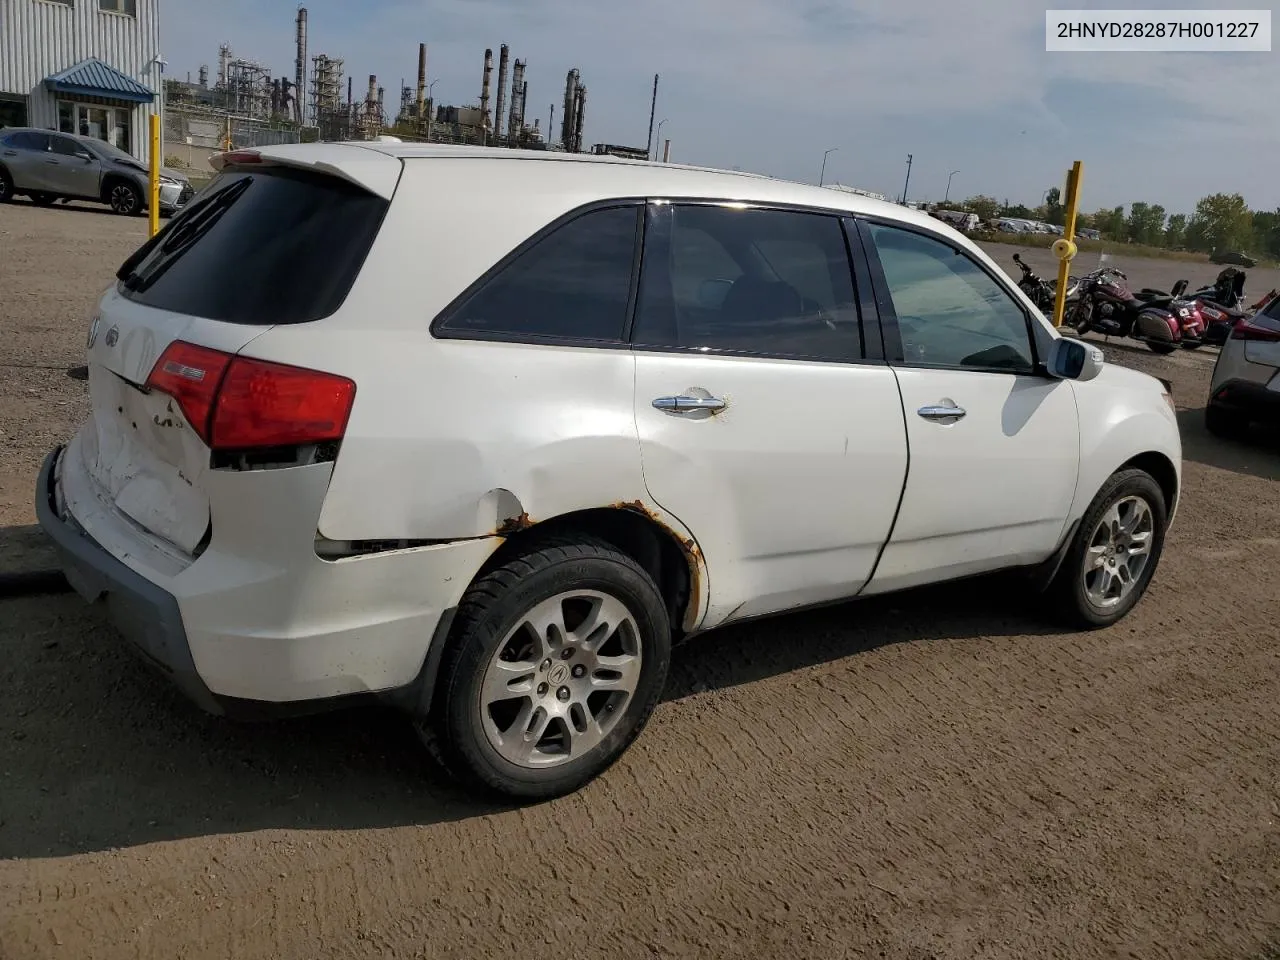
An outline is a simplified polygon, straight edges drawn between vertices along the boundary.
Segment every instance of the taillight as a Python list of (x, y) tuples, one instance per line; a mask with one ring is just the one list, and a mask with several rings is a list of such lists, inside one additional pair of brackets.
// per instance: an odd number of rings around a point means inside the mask
[(237, 151), (230, 151), (222, 153), (220, 158), (223, 165), (236, 165), (252, 163), (262, 163), (262, 158), (259, 152), (251, 150), (239, 150)]
[(188, 422), (205, 443), (209, 444), (209, 422), (220, 382), (233, 357), (229, 354), (180, 341), (174, 341), (165, 350), (152, 369), (146, 384), (147, 388), (167, 394), (175, 399)]
[(1230, 334), (1231, 339), (1249, 341), (1280, 342), (1280, 324), (1263, 315), (1258, 315), (1251, 318), (1242, 318), (1235, 323)]
[(344, 433), (354, 399), (355, 383), (345, 377), (266, 361), (243, 358), (176, 340), (164, 351), (148, 378), (147, 387), (174, 397), (191, 426), (210, 448), (220, 450), (308, 444), (340, 439)]
[(216, 449), (239, 449), (268, 446), (287, 446), (336, 440), (344, 434), (355, 393), (355, 384), (347, 378), (290, 366), (236, 357), (228, 370), (217, 398), (212, 425), (212, 447)]

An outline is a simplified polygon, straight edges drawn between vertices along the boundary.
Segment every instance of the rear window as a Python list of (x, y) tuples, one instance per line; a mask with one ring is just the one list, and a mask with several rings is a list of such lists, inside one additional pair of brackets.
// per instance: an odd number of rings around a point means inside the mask
[(389, 203), (338, 178), (280, 167), (261, 170), (228, 169), (216, 177), (204, 192), (127, 260), (118, 273), (122, 295), (138, 303), (191, 316), (250, 325), (293, 324), (317, 320), (335, 312), (346, 297), (370, 249)]

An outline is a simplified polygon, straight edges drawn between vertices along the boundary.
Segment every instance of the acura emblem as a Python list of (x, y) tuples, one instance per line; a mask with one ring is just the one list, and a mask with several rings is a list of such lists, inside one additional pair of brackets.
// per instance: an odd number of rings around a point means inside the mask
[(86, 348), (92, 348), (96, 341), (100, 323), (100, 317), (94, 315), (89, 330), (87, 340)]
[(118, 326), (114, 325), (106, 333), (104, 342), (107, 347), (112, 347), (116, 344), (119, 335)]

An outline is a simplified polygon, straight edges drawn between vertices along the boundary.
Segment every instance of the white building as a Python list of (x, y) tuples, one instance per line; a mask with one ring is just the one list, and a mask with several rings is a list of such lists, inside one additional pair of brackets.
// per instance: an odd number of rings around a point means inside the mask
[(0, 126), (31, 126), (93, 136), (113, 143), (145, 161), (149, 160), (149, 116), (160, 108), (158, 92), (161, 88), (158, 10), (159, 0), (0, 0)]

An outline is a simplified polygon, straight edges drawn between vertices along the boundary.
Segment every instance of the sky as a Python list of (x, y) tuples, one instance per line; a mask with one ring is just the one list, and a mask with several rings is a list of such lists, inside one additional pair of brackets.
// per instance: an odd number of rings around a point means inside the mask
[[(528, 64), (526, 123), (541, 117), (543, 129), (553, 102), (559, 127), (566, 72), (576, 66), (588, 90), (584, 141), (645, 146), (654, 74), (660, 74), (656, 115), (674, 161), (744, 170), (815, 183), (827, 150), (826, 180), (900, 196), (911, 154), (908, 199), (942, 201), (951, 171), (951, 198), (983, 194), (1036, 206), (1048, 188), (1062, 185), (1072, 160), (1084, 161), (1081, 208), (1086, 211), (1143, 201), (1190, 214), (1198, 198), (1213, 192), (1240, 192), (1253, 209), (1280, 208), (1280, 125), (1274, 105), (1280, 96), (1280, 53), (1045, 53), (1045, 4), (1013, 0), (516, 0), (310, 0), (308, 55), (342, 56), (359, 92), (376, 73), (390, 113), (398, 106), (400, 83), (415, 84), (418, 42), (428, 43), (428, 78), (437, 104), (477, 104), (486, 46), (497, 52), (502, 42)], [(161, 0), (162, 47), (169, 77), (184, 79), (206, 63), (215, 78), (219, 43), (228, 42), (236, 56), (265, 63), (276, 76), (294, 77), (294, 0)], [(1240, 8), (1242, 3), (1074, 0), (1073, 8)]]

